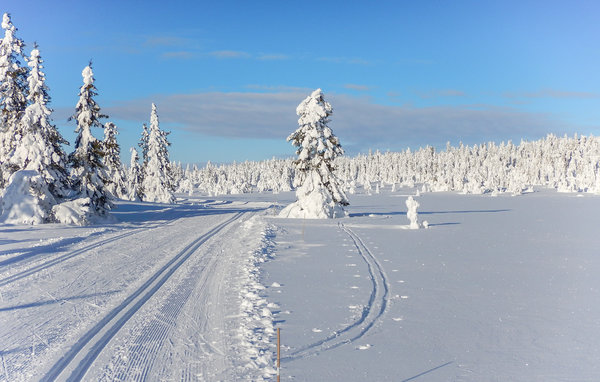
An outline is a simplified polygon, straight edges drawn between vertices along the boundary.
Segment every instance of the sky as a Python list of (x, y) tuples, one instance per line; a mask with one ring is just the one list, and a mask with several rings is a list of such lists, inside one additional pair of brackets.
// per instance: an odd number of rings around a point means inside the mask
[[(334, 110), (329, 124), (349, 156), (374, 150), (397, 151), (429, 145), (442, 149), (449, 141), (452, 145), (539, 139), (549, 134), (600, 135), (600, 1), (374, 1), (153, 1), (87, 1), (5, 0), (0, 3), (0, 13), (8, 12), (28, 55), (34, 42), (38, 43), (52, 100), (53, 120), (73, 149), (75, 123), (66, 121), (77, 103), (83, 68), (92, 60), (100, 108), (118, 127), (123, 162), (129, 163), (129, 148), (138, 144), (143, 123), (149, 123), (152, 102), (157, 105), (161, 128), (170, 131), (170, 159), (184, 163), (226, 162), (291, 157), (296, 150), (285, 138), (297, 128), (296, 106), (316, 88), (321, 88)], [(92, 133), (102, 139), (101, 129)]]

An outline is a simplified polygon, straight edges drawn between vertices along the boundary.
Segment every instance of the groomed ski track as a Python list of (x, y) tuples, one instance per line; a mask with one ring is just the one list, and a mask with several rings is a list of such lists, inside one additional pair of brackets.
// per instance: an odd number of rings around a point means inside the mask
[(179, 267), (203, 244), (233, 222), (241, 217), (243, 213), (239, 212), (214, 227), (188, 244), (185, 248), (177, 253), (163, 266), (157, 271), (142, 285), (124, 300), (120, 305), (113, 309), (91, 329), (74, 344), (43, 378), (43, 380), (81, 380), (100, 352), (125, 323), (152, 297)]
[(203, 244), (233, 222), (241, 217), (244, 213), (240, 212), (213, 228), (190, 243), (181, 251), (174, 255), (170, 261), (160, 269), (138, 289), (107, 315), (73, 345), (66, 353), (50, 370), (42, 379), (48, 381), (60, 380), (75, 381), (82, 380), (89, 368), (100, 353), (112, 338), (135, 313), (139, 310), (142, 305), (148, 301), (180, 266)]

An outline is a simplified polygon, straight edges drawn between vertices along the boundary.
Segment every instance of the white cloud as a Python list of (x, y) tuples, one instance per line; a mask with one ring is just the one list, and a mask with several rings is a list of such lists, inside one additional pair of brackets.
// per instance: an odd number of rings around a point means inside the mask
[(189, 51), (173, 51), (171, 52), (166, 52), (161, 55), (162, 58), (169, 59), (190, 59), (196, 56), (195, 55), (194, 53)]
[(344, 88), (352, 90), (361, 91), (368, 91), (372, 88), (368, 86), (367, 85), (351, 84), (343, 84)]
[(449, 97), (463, 97), (467, 95), (461, 90), (449, 89), (438, 89), (440, 90), (421, 91), (415, 92), (419, 97), (423, 99), (429, 99)]
[[(330, 125), (350, 153), (372, 149), (393, 150), (430, 145), (441, 147), (447, 140), (455, 144), (460, 141), (471, 144), (512, 139), (541, 137), (550, 132), (561, 133), (571, 131), (566, 124), (547, 114), (525, 112), (512, 108), (501, 108), (490, 106), (405, 107), (375, 104), (368, 97), (358, 97), (342, 94), (326, 94), (326, 98), (334, 107)], [(218, 92), (172, 95), (157, 95), (151, 98), (128, 101), (102, 109), (113, 119), (135, 121), (141, 123), (148, 120), (151, 101), (157, 104), (161, 122), (168, 124), (171, 129), (175, 128), (211, 136), (246, 139), (285, 139), (297, 126), (296, 106), (308, 95), (309, 91), (292, 90), (271, 93), (243, 92), (228, 93)]]
[(564, 98), (583, 99), (587, 99), (600, 98), (600, 94), (596, 93), (579, 91), (568, 91), (552, 89), (544, 89), (535, 92), (505, 93), (504, 96), (508, 98)]
[(281, 54), (273, 53), (275, 54), (263, 54), (257, 57), (260, 60), (269, 61), (276, 60), (278, 61), (291, 59), (289, 55)]
[(223, 59), (242, 58), (246, 58), (250, 57), (250, 54), (246, 52), (229, 50), (222, 50), (218, 51), (213, 51), (208, 54), (214, 57)]

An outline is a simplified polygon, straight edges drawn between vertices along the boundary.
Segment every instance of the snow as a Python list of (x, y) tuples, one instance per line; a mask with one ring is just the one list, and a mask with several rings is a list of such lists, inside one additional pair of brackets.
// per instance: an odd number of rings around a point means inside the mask
[(87, 86), (93, 85), (94, 81), (93, 72), (91, 66), (86, 66), (82, 71), (82, 75), (83, 79), (84, 87), (89, 87)]
[(2, 213), (0, 216), (0, 222), (7, 224), (40, 224), (52, 219), (51, 210), (56, 201), (47, 188), (46, 184), (39, 173), (33, 170), (21, 170), (16, 172), (12, 175), (8, 186), (4, 191), (1, 197), (0, 210)]
[(445, 192), (419, 194), (419, 215), (428, 217), (429, 229), (408, 230), (405, 200), (417, 190), (381, 185), (379, 194), (369, 195), (359, 186), (351, 196), (345, 219), (281, 219), (273, 205), (282, 207), (295, 199), (293, 192), (228, 195), (210, 199), (198, 194), (179, 194), (178, 204), (118, 202), (112, 213), (117, 221), (90, 226), (44, 225), (0, 225), (0, 382), (48, 379), (137, 380), (267, 381), (275, 378), (276, 328), (282, 333), (282, 380), (299, 381), (341, 380), (346, 381), (446, 381), (450, 380), (575, 381), (599, 380), (600, 301), (599, 256), (600, 196), (589, 194), (578, 196), (534, 188), (532, 192), (516, 196), (467, 195)]
[(418, 216), (417, 209), (420, 205), (412, 196), (409, 196), (405, 203), (407, 208), (407, 217), (410, 222), (410, 226), (409, 224), (410, 229), (419, 229), (421, 225), (418, 220)]
[(12, 27), (12, 25), (9, 14), (4, 12), (1, 27), (4, 29), (8, 29)]

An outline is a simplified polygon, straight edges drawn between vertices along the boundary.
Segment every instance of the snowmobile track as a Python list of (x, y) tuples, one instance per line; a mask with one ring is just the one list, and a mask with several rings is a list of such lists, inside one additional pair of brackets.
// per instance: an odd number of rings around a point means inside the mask
[(170, 261), (161, 268), (141, 286), (120, 304), (110, 312), (85, 334), (68, 350), (62, 358), (58, 360), (46, 375), (41, 380), (46, 381), (53, 381), (58, 380), (81, 381), (94, 361), (114, 336), (125, 324), (165, 283), (170, 277), (199, 247), (226, 227), (241, 217), (245, 212), (238, 212), (232, 217), (217, 225), (207, 232), (194, 240), (178, 253), (172, 257)]
[(292, 352), (288, 356), (281, 358), (282, 362), (287, 362), (307, 357), (351, 343), (361, 338), (381, 319), (385, 312), (387, 307), (389, 290), (390, 289), (388, 280), (383, 268), (377, 259), (366, 246), (360, 237), (349, 228), (342, 223), (338, 223), (339, 228), (345, 232), (352, 240), (358, 252), (367, 265), (370, 279), (372, 283), (372, 290), (367, 304), (363, 309), (362, 315), (356, 321), (345, 327), (332, 333), (326, 338), (300, 348)]
[[(148, 229), (155, 229), (169, 224), (178, 219), (174, 218), (150, 227), (137, 228), (125, 233), (119, 234), (110, 238), (93, 243), (81, 248), (64, 254), (27, 269), (26, 269), (0, 280), (0, 287), (4, 286), (21, 279), (47, 269), (53, 266), (61, 263), (79, 255), (102, 246), (119, 240), (136, 234), (142, 232), (147, 232)], [(27, 260), (33, 261), (31, 258)]]

